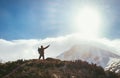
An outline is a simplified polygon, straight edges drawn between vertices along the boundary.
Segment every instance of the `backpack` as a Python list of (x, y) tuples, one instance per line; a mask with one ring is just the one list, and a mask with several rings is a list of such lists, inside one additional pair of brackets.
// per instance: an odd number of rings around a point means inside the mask
[(38, 48), (38, 52), (41, 53), (41, 48)]

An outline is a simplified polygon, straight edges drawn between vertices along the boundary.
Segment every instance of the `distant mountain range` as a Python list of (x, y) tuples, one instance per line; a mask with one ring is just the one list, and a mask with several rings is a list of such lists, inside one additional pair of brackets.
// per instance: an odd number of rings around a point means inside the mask
[(120, 56), (116, 54), (115, 54), (114, 50), (112, 50), (109, 48), (105, 46), (100, 45), (100, 46), (93, 45), (89, 44), (79, 44), (72, 46), (70, 49), (64, 52), (55, 58), (58, 58), (56, 59), (67, 60), (81, 60), (86, 61), (90, 63), (94, 63), (101, 66), (105, 68), (112, 57), (113, 58), (120, 59)]

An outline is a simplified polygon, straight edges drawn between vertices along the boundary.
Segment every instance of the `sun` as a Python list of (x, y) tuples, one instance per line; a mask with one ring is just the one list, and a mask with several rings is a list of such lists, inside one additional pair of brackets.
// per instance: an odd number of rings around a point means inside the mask
[(81, 8), (76, 10), (76, 12), (74, 9), (74, 14), (72, 16), (73, 29), (77, 32), (78, 32), (83, 35), (85, 36), (83, 37), (90, 38), (99, 37), (100, 35), (102, 23), (102, 17), (99, 11), (94, 7), (89, 6), (85, 6)]

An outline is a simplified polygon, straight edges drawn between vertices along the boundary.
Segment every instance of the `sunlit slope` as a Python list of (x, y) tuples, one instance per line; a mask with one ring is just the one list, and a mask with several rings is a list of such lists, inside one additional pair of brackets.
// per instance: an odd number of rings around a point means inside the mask
[(81, 60), (79, 59), (90, 62), (91, 63), (96, 63), (98, 65), (105, 67), (109, 61), (111, 57), (112, 58), (120, 58), (120, 56), (115, 54), (113, 53), (115, 52), (113, 52), (108, 49), (108, 50), (103, 48), (101, 48), (105, 46), (100, 47), (91, 45), (89, 44), (82, 44), (78, 45), (75, 45), (68, 50), (62, 53), (61, 55), (57, 56), (58, 59), (65, 60)]

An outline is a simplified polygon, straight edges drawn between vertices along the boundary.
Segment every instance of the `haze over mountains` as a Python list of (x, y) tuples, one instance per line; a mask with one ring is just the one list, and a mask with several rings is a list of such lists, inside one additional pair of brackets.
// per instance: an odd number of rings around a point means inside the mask
[(87, 43), (88, 44), (78, 44), (73, 46), (68, 50), (64, 52), (58, 56), (57, 57), (58, 59), (65, 60), (79, 60), (80, 59), (84, 61), (88, 61), (90, 63), (97, 63), (95, 64), (99, 65), (103, 67), (106, 67), (108, 62), (109, 62), (111, 58), (114, 58), (119, 59), (120, 57), (119, 55), (115, 54), (116, 53), (112, 51), (114, 50), (110, 50), (110, 48), (106, 48), (105, 46), (98, 46)]

